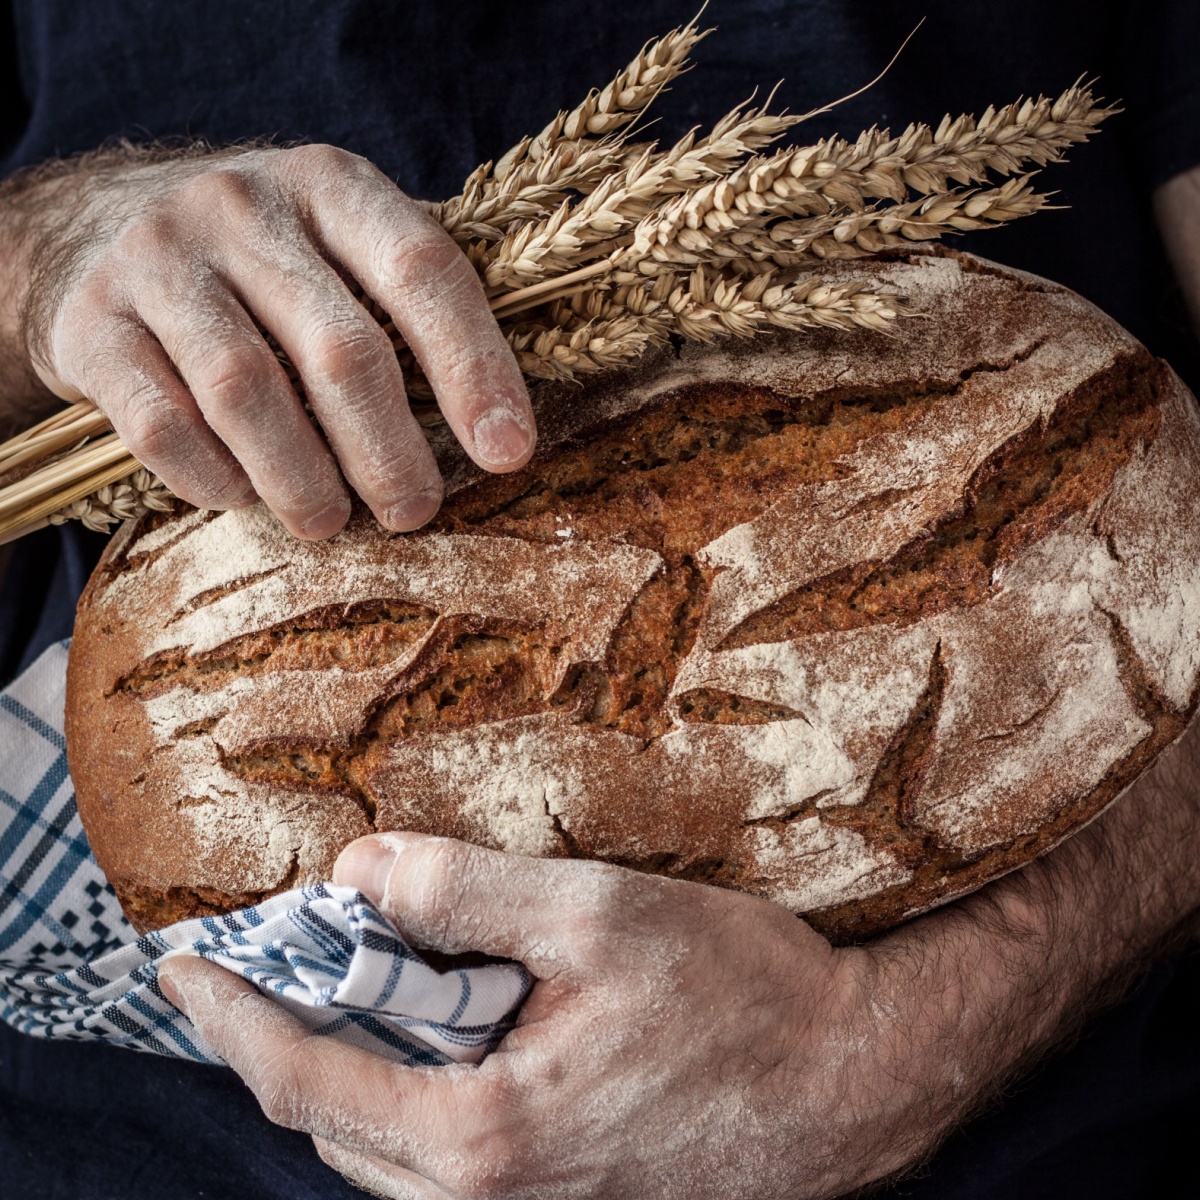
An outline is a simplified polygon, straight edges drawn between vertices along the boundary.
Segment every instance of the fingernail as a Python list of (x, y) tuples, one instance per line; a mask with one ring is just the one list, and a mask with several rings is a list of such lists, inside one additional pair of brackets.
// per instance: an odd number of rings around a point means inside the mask
[(440, 489), (424, 489), (387, 509), (383, 518), (383, 524), (389, 528), (398, 531), (409, 531), (420, 527), (430, 520), (437, 512), (441, 504), (442, 494)]
[(398, 856), (395, 847), (386, 837), (366, 837), (353, 842), (342, 851), (334, 865), (333, 878), (335, 884), (354, 887), (375, 901), (382, 901), (389, 876)]
[(331, 536), (342, 528), (349, 517), (351, 508), (350, 501), (343, 497), (328, 506), (315, 515), (307, 519), (301, 526), (301, 533), (305, 538), (322, 539)]
[(185, 1015), (189, 1015), (186, 1008), (183, 995), (171, 977), (166, 973), (164, 968), (159, 971), (157, 978), (159, 987), (166, 999)]
[(526, 422), (510, 409), (502, 406), (496, 406), (484, 413), (475, 423), (471, 432), (477, 454), (486, 463), (498, 466), (507, 466), (522, 459), (530, 450), (532, 443), (531, 430)]

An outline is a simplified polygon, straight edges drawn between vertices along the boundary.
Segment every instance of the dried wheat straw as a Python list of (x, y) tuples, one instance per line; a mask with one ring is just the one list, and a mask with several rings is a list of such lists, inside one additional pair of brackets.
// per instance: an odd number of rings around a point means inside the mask
[[(748, 337), (763, 329), (866, 328), (887, 333), (908, 310), (902, 297), (853, 282), (831, 286), (818, 275), (821, 260), (864, 256), (894, 245), (992, 226), (1037, 212), (1048, 200), (1028, 182), (1032, 174), (1087, 138), (1114, 109), (1100, 107), (1082, 80), (1053, 100), (1042, 96), (931, 126), (912, 124), (897, 137), (874, 127), (852, 142), (839, 138), (763, 153), (785, 133), (806, 118), (741, 104), (702, 137), (694, 130), (666, 149), (629, 140), (633, 124), (653, 98), (687, 68), (690, 50), (706, 35), (693, 22), (646, 46), (612, 83), (469, 177), (461, 194), (436, 208), (437, 216), (474, 263), (523, 371), (531, 377), (565, 379), (628, 364), (652, 347), (678, 336), (707, 341), (726, 336)], [(0, 542), (45, 525), (77, 518), (94, 528), (170, 506), (170, 493), (121, 444), (101, 413), (81, 400), (0, 447)], [(413, 396), (433, 395), (386, 311), (365, 295), (360, 299), (392, 339)], [(437, 409), (413, 407), (423, 424), (441, 421)], [(293, 384), (301, 386), (294, 367), (278, 352)]]
[(544, 323), (526, 322), (511, 331), (508, 337), (524, 373), (537, 378), (565, 379), (626, 365), (641, 356), (650, 346), (663, 344), (673, 335), (709, 342), (724, 336), (750, 337), (765, 328), (798, 330), (822, 327), (844, 330), (857, 327), (887, 332), (895, 320), (910, 313), (900, 295), (872, 290), (860, 282), (832, 285), (811, 274), (798, 277), (770, 271), (748, 279), (731, 279), (710, 267), (698, 266), (684, 276), (666, 273), (620, 286), (611, 293), (582, 294), (550, 306)]

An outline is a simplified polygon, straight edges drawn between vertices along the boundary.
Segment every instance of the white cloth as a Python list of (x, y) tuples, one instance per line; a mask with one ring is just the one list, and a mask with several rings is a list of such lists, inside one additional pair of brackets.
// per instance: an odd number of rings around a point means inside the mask
[(221, 1061), (157, 987), (157, 969), (166, 958), (182, 954), (202, 956), (245, 977), (318, 1032), (348, 1040), (405, 1063), (430, 1065), (479, 1060), (504, 1036), (532, 981), (520, 964), (496, 964), (438, 973), (410, 949), (368, 899), (352, 889), (324, 884), (294, 890), (232, 915), (187, 921), (138, 938), (90, 852), (78, 816), (66, 764), (63, 716), (67, 651), (65, 642), (51, 647), (0, 695), (0, 1018), (25, 1034), (56, 1039), (103, 1039), (140, 1050), (213, 1063)]

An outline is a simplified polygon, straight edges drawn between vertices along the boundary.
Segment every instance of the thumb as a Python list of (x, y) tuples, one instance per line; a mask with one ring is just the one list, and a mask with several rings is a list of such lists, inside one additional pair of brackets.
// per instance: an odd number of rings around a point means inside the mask
[(345, 848), (335, 864), (334, 883), (356, 887), (375, 902), (406, 938), (419, 946), (448, 953), (475, 951), (522, 961), (542, 979), (587, 961), (591, 948), (604, 937), (615, 894), (621, 890), (624, 876), (641, 877), (603, 863), (564, 859), (538, 859), (490, 850), (457, 840), (410, 833), (387, 833), (359, 839)]

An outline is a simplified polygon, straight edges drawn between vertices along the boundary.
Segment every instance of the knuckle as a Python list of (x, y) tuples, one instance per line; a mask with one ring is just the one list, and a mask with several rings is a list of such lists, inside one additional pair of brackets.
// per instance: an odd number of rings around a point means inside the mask
[(191, 502), (197, 507), (214, 510), (237, 506), (255, 498), (253, 488), (249, 486), (244, 474), (238, 467), (231, 465), (227, 470), (212, 470), (201, 475), (198, 484), (192, 490), (195, 497)]
[(281, 151), (288, 164), (306, 173), (311, 172), (318, 174), (337, 173), (360, 169), (364, 160), (348, 151), (328, 143), (317, 143)]
[(298, 1101), (298, 1093), (289, 1072), (274, 1072), (257, 1085), (256, 1094), (264, 1114), (272, 1123), (289, 1128), (297, 1128), (300, 1122), (300, 1112), (301, 1106)]
[(482, 301), (482, 288), (465, 255), (449, 237), (433, 226), (431, 220), (428, 228), (423, 222), (409, 233), (382, 247), (379, 273), (388, 284), (405, 291), (434, 294), (444, 304), (448, 295), (472, 285), (478, 290)]
[(585, 930), (589, 930), (601, 937), (607, 937), (613, 929), (627, 925), (632, 907), (636, 907), (636, 893), (647, 877), (639, 873), (601, 863), (589, 864), (590, 876), (587, 900), (577, 909), (577, 916)]
[(117, 279), (109, 269), (102, 268), (89, 271), (76, 283), (69, 298), (61, 310), (62, 318), (80, 321), (86, 329), (99, 315), (112, 312), (119, 307), (122, 296), (121, 287)]
[(211, 403), (225, 413), (237, 412), (252, 404), (257, 404), (261, 398), (266, 366), (261, 355), (248, 348), (221, 351), (197, 372), (196, 387), (206, 393)]
[(451, 928), (456, 924), (454, 915), (465, 910), (464, 900), (470, 879), (478, 869), (479, 850), (472, 845), (449, 839), (432, 839), (419, 850), (421, 857), (412, 877), (415, 883), (414, 910), (421, 925), (440, 945), (449, 945)]
[[(475, 344), (463, 342), (439, 347), (436, 369), (439, 385), (457, 389), (467, 384), (481, 375), (479, 347)], [(475, 400), (482, 409), (491, 401), (483, 400)]]
[(123, 439), (136, 457), (150, 459), (167, 457), (176, 450), (184, 431), (184, 420), (169, 402), (162, 399), (151, 385), (145, 385), (128, 396), (130, 410), (125, 425)]
[(355, 483), (370, 493), (376, 503), (390, 505), (405, 500), (415, 492), (437, 492), (440, 499), (442, 480), (427, 444), (419, 433), (401, 432), (394, 439), (363, 458), (354, 468)]
[(255, 211), (259, 204), (258, 190), (250, 176), (243, 170), (233, 166), (215, 166), (181, 185), (180, 196), (189, 209), (198, 208), (206, 214), (217, 211), (227, 218), (241, 219)]
[(126, 258), (138, 262), (153, 262), (176, 248), (180, 244), (178, 219), (169, 206), (160, 206), (142, 214), (126, 226), (117, 239), (117, 247)]
[(381, 372), (383, 355), (390, 352), (390, 345), (381, 327), (365, 318), (346, 317), (324, 322), (309, 335), (306, 348), (308, 358), (320, 366), (322, 374), (337, 379), (353, 378), (366, 383)]
[(316, 473), (295, 484), (285, 484), (274, 489), (263, 488), (265, 499), (274, 512), (282, 516), (286, 515), (300, 521), (322, 513), (345, 496), (344, 490), (332, 470), (324, 473)]
[(217, 510), (243, 503), (252, 498), (254, 493), (240, 467), (231, 460), (227, 462), (219, 459), (214, 463), (205, 462), (198, 466), (190, 462), (190, 475), (185, 478), (176, 478), (177, 472), (167, 471), (164, 477), (169, 486), (184, 500), (202, 509)]
[(192, 421), (161, 396), (152, 386), (148, 385), (141, 392), (128, 397), (128, 408), (120, 429), (122, 439), (134, 456), (165, 475), (169, 485), (181, 498), (202, 508), (218, 508), (245, 500), (247, 492), (247, 482), (241, 469), (233, 459), (195, 452), (188, 456), (185, 472), (181, 475), (182, 452), (194, 445), (191, 429)]
[(322, 1097), (325, 1075), (322, 1059), (323, 1047), (314, 1035), (310, 1034), (284, 1049), (265, 1055), (257, 1061), (252, 1069), (253, 1088), (265, 1113), (274, 1123), (292, 1128), (302, 1128), (313, 1123), (314, 1109), (310, 1099)]

